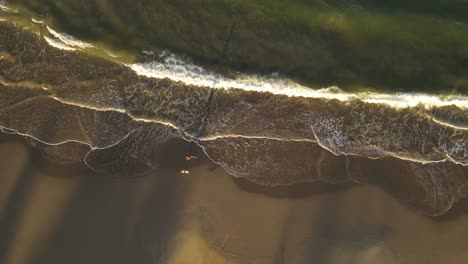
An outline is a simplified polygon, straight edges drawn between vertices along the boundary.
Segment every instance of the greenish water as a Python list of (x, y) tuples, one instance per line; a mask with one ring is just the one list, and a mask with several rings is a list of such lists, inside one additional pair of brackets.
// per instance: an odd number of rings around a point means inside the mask
[(18, 0), (11, 4), (45, 20), (56, 28), (87, 40), (101, 43), (136, 54), (145, 49), (166, 49), (186, 55), (201, 63), (219, 68), (232, 68), (243, 71), (266, 73), (277, 72), (310, 85), (321, 86), (338, 85), (344, 89), (359, 90), (373, 88), (378, 90), (468, 93), (468, 27), (465, 15), (468, 11), (468, 3), (461, 0), (439, 1), (380, 1), (372, 0), (350, 1), (338, 0), (294, 1), (232, 0), (228, 1), (200, 0), (176, 1), (118, 0), (81, 1), (63, 0)]

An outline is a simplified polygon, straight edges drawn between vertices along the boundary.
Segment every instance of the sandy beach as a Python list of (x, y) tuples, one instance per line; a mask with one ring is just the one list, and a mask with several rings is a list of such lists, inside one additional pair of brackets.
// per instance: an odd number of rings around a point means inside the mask
[(116, 178), (93, 173), (81, 165), (58, 165), (47, 161), (18, 137), (3, 136), (0, 145), (0, 166), (3, 170), (0, 185), (0, 262), (6, 264), (121, 263), (356, 263), (460, 263), (468, 257), (464, 246), (468, 241), (464, 227), (468, 222), (467, 207), (458, 206), (455, 212), (442, 218), (435, 218), (420, 214), (402, 205), (394, 198), (375, 186), (346, 184), (342, 185), (304, 184), (287, 187), (263, 187), (232, 177), (202, 157), (190, 165), (190, 175), (181, 175), (178, 170), (184, 166), (184, 143), (166, 146), (167, 157), (181, 156), (181, 159), (168, 158), (154, 175), (134, 178)]

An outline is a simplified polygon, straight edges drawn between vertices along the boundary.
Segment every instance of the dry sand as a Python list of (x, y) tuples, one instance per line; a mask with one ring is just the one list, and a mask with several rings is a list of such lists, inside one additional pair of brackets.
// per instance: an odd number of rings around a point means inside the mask
[(93, 173), (81, 166), (59, 165), (47, 162), (26, 146), (23, 141), (13, 137), (3, 136), (0, 142), (0, 264), (94, 264), (165, 263), (186, 264), (263, 263), (269, 264), (292, 263), (350, 263), (354, 264), (379, 263), (422, 263), (426, 264), (453, 263), (464, 263), (468, 260), (467, 243), (468, 210), (461, 204), (450, 215), (440, 218), (430, 218), (403, 206), (394, 198), (376, 187), (369, 185), (338, 185), (304, 184), (292, 187), (261, 187), (232, 177), (203, 158), (194, 161), (189, 175), (180, 175), (179, 170), (184, 166), (183, 155), (186, 143), (167, 147), (168, 157), (181, 157), (181, 160), (168, 159), (157, 173), (151, 176), (136, 178), (114, 178)]

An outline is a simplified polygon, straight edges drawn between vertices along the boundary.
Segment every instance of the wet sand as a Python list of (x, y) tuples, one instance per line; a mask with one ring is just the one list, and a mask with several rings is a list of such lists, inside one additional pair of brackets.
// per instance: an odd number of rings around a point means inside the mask
[(433, 218), (418, 213), (404, 206), (381, 189), (371, 185), (341, 185), (303, 184), (290, 187), (262, 187), (243, 180), (235, 179), (197, 153), (201, 157), (190, 166), (190, 175), (181, 175), (178, 170), (185, 165), (183, 155), (188, 145), (182, 142), (167, 145), (163, 151), (167, 154), (162, 166), (151, 176), (132, 178), (117, 178), (94, 173), (80, 165), (60, 165), (48, 162), (17, 137), (3, 136), (0, 142), (0, 263), (10, 264), (31, 263), (38, 264), (133, 263), (351, 263), (463, 263), (468, 257), (465, 246), (468, 241), (465, 230), (468, 223), (468, 206), (460, 203), (453, 212), (440, 218)]

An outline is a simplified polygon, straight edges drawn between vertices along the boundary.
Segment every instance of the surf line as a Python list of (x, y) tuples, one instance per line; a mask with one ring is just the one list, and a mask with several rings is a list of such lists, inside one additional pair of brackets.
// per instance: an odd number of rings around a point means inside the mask
[[(130, 64), (119, 62), (140, 76), (159, 79), (167, 78), (173, 81), (181, 82), (187, 85), (192, 85), (200, 87), (206, 87), (214, 89), (238, 89), (247, 91), (266, 92), (279, 95), (285, 95), (291, 97), (301, 97), (331, 100), (338, 100), (344, 102), (349, 102), (352, 100), (357, 100), (371, 104), (380, 104), (399, 109), (403, 108), (423, 107), (428, 108), (449, 106), (453, 105), (461, 109), (468, 109), (468, 96), (458, 95), (452, 95), (442, 96), (419, 93), (401, 93), (389, 94), (370, 92), (351, 93), (345, 92), (335, 86), (325, 88), (315, 89), (301, 85), (290, 79), (276, 78), (270, 76), (256, 75), (251, 75), (239, 73), (236, 78), (230, 78), (208, 71), (201, 66), (195, 65), (171, 52), (165, 51), (165, 57), (160, 60), (146, 63), (138, 63)], [(58, 32), (47, 26), (45, 26), (54, 39), (49, 38), (44, 36), (48, 44), (52, 47), (66, 51), (80, 50), (84, 51), (90, 48), (101, 49), (67, 34)]]
[[(201, 135), (206, 132), (207, 120), (211, 111), (214, 97), (216, 93), (216, 89), (211, 89), (205, 108), (205, 112), (200, 122), (200, 125), (197, 130), (191, 133), (183, 130), (173, 123), (154, 118), (152, 119), (140, 117), (133, 115), (125, 108), (97, 107), (91, 105), (74, 102), (63, 99), (50, 95), (50, 98), (54, 99), (62, 104), (89, 109), (97, 111), (109, 111), (116, 112), (127, 115), (131, 119), (137, 122), (154, 123), (171, 127), (185, 140), (189, 142), (196, 142), (213, 140), (225, 138), (231, 138), (235, 137), (242, 138), (278, 140), (287, 141), (318, 142), (322, 148), (328, 149), (332, 153), (336, 155), (340, 154), (347, 155), (356, 155), (365, 156), (369, 158), (379, 158), (386, 155), (401, 158), (399, 159), (410, 160), (416, 162), (425, 163), (444, 162), (448, 159), (457, 164), (466, 166), (466, 163), (458, 161), (446, 154), (446, 158), (437, 160), (416, 159), (408, 155), (397, 154), (387, 150), (381, 149), (382, 154), (374, 157), (365, 153), (344, 152), (340, 151), (337, 153), (321, 142), (318, 138), (313, 127), (310, 130), (314, 132), (315, 140), (313, 140), (306, 138), (289, 138), (279, 137), (248, 135), (235, 135), (231, 134), (225, 135), (216, 135), (204, 137)], [(11, 83), (2, 83), (8, 86), (15, 86)], [(27, 88), (34, 88), (39, 85), (35, 85)]]
[[(255, 139), (260, 139), (281, 141), (290, 142), (309, 142), (316, 143), (320, 146), (336, 156), (341, 155), (366, 157), (370, 159), (378, 159), (387, 156), (391, 156), (403, 160), (425, 164), (432, 163), (440, 163), (449, 160), (460, 165), (466, 166), (466, 164), (454, 160), (454, 159), (447, 155), (445, 159), (437, 160), (432, 160), (416, 159), (399, 155), (388, 151), (382, 150), (383, 154), (376, 157), (367, 156), (366, 154), (342, 152), (336, 153), (320, 141), (313, 128), (311, 126), (311, 129), (314, 134), (315, 139), (299, 138), (287, 138), (264, 136), (259, 136), (239, 135), (233, 134), (210, 136), (206, 137), (193, 135), (184, 131), (171, 123), (155, 119), (140, 118), (132, 115), (124, 109), (112, 108), (99, 108), (83, 104), (72, 102), (55, 97), (50, 97), (61, 103), (72, 106), (84, 108), (97, 111), (110, 111), (128, 115), (128, 117), (137, 122), (153, 123), (168, 126), (176, 130), (181, 138), (189, 142), (195, 142), (198, 146), (203, 147), (203, 141), (212, 141), (222, 139), (234, 138)], [(42, 143), (50, 145), (58, 145), (70, 142), (73, 142), (85, 144), (89, 146), (93, 149), (105, 149), (110, 146), (99, 148), (92, 146), (88, 143), (75, 140), (68, 140), (63, 142), (53, 143), (51, 144), (33, 136), (24, 133), (16, 132), (18, 134), (24, 136), (28, 136)], [(206, 118), (199, 128), (206, 129)], [(111, 146), (114, 146), (126, 138), (124, 138)], [(3, 127), (5, 129), (15, 130), (14, 129)], [(208, 112), (206, 112), (204, 116), (208, 116)]]

